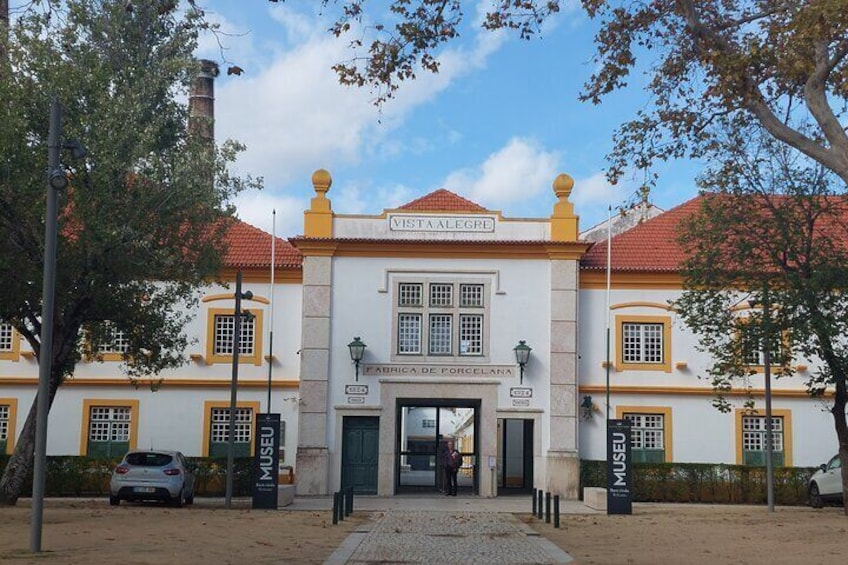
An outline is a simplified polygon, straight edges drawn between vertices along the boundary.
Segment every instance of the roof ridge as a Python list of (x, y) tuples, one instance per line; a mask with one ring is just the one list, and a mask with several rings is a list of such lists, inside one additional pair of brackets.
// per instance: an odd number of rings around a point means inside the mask
[(484, 212), (488, 211), (486, 208), (464, 197), (444, 188), (440, 188), (396, 208), (396, 210), (409, 211), (470, 212)]

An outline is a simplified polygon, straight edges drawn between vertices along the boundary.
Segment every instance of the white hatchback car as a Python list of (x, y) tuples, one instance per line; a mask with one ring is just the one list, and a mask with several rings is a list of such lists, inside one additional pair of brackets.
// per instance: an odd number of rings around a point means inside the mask
[(809, 488), (810, 505), (815, 508), (820, 508), (824, 506), (825, 502), (842, 502), (842, 486), (841, 463), (839, 456), (835, 455), (827, 464), (822, 464), (819, 470), (814, 473), (810, 479)]
[(193, 465), (189, 463), (181, 452), (152, 450), (148, 451), (129, 451), (112, 473), (110, 484), (110, 504), (117, 505), (123, 500), (160, 500), (176, 506), (192, 503), (194, 498), (194, 482)]

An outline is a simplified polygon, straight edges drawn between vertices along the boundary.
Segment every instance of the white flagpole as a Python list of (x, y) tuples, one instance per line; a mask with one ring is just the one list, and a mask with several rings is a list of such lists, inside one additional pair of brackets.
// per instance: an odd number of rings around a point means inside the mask
[(607, 247), (606, 260), (607, 258), (606, 273), (606, 420), (609, 421), (610, 417), (610, 391), (611, 347), (610, 324), (611, 288), (611, 214), (612, 206), (610, 205), (608, 209), (607, 240)]
[(276, 245), (276, 211), (272, 208), (272, 229), (271, 252), (270, 285), (269, 326), (269, 351), (268, 374), (267, 401), (267, 413), (271, 414), (271, 394), (273, 363), (274, 359), (273, 352), (274, 305), (275, 283)]

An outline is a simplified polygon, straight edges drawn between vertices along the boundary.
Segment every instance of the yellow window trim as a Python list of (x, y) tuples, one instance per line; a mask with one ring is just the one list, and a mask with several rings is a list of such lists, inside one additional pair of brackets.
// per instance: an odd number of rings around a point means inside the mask
[(0, 360), (12, 361), (13, 362), (18, 362), (20, 357), (20, 345), (21, 337), (17, 330), (12, 326), (12, 339), (11, 350), (5, 351), (0, 351)]
[[(630, 370), (643, 371), (662, 371), (668, 373), (672, 373), (671, 352), (671, 328), (672, 320), (670, 316), (656, 316), (616, 315), (615, 320), (616, 344), (616, 371)], [(656, 323), (663, 324), (663, 363), (624, 363), (623, 358), (623, 323)]]
[[(782, 417), (783, 421), (783, 442), (784, 466), (791, 467), (793, 464), (792, 431), (791, 410), (787, 409), (772, 409), (772, 417)], [(753, 410), (747, 409), (735, 409), (735, 416), (736, 444), (736, 463), (740, 465), (744, 464), (743, 451), (743, 433), (742, 420), (744, 416), (765, 416), (765, 409), (759, 409)]]
[[(786, 364), (772, 363), (771, 366), (772, 373), (782, 370), (788, 370), (792, 363), (792, 359), (789, 359)], [(788, 350), (791, 344), (789, 331), (788, 330), (781, 332), (781, 341), (784, 348)], [(745, 367), (755, 374), (762, 374), (766, 371), (764, 365), (749, 365), (743, 363)], [(748, 316), (741, 316), (738, 320), (740, 326), (749, 322)], [(736, 335), (736, 339), (739, 339), (739, 333), (737, 330)]]
[[(234, 315), (234, 309), (226, 309), (210, 308), (207, 313), (207, 333), (206, 356), (206, 364), (210, 365), (218, 363), (232, 363), (232, 355), (214, 355), (215, 326), (215, 317), (219, 315)], [(262, 353), (263, 311), (250, 309), (251, 313), (255, 316), (254, 333), (254, 351), (253, 355), (245, 355), (240, 353), (239, 358), (239, 363), (250, 364), (258, 366), (262, 364)]]
[(88, 444), (90, 417), (90, 412), (92, 407), (127, 407), (131, 409), (129, 445), (130, 450), (136, 449), (137, 445), (139, 421), (139, 400), (125, 399), (83, 399), (83, 408), (81, 432), (80, 455), (85, 456), (87, 452)]
[(664, 417), (664, 442), (665, 462), (669, 463), (673, 462), (673, 456), (672, 447), (673, 443), (672, 426), (672, 411), (671, 407), (639, 406), (616, 406), (616, 419), (622, 419), (624, 413), (643, 414), (662, 414)]
[(5, 405), (9, 407), (9, 416), (7, 428), (6, 453), (10, 455), (13, 453), (16, 436), (17, 398), (0, 398), (0, 405)]
[[(202, 457), (209, 457), (209, 447), (211, 428), (211, 412), (213, 408), (230, 408), (230, 401), (204, 401), (203, 430), (201, 452)], [(253, 412), (251, 439), (255, 438), (257, 417), (260, 409), (260, 403), (257, 401), (237, 401), (236, 408), (251, 408)], [(251, 440), (250, 451), (252, 457), (254, 454), (254, 442)]]

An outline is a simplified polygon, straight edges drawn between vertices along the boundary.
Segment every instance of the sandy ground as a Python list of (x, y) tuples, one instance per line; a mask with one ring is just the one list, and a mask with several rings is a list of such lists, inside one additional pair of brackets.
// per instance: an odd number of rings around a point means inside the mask
[[(29, 554), (31, 508), (24, 502), (13, 508), (0, 508), (0, 562), (15, 564), (44, 563), (67, 564), (116, 563), (124, 564), (211, 563), (219, 564), (322, 563), (358, 524), (374, 519), (372, 512), (358, 512), (339, 525), (332, 525), (329, 511), (252, 511), (243, 507), (228, 511), (217, 502), (204, 502), (180, 509), (156, 505), (125, 504), (111, 508), (105, 500), (46, 500), (41, 555)], [(814, 509), (781, 507), (772, 515), (763, 507), (638, 504), (632, 516), (564, 515), (559, 531), (529, 515), (519, 516), (583, 564), (807, 564), (845, 563), (848, 559), (848, 520), (839, 508)]]

